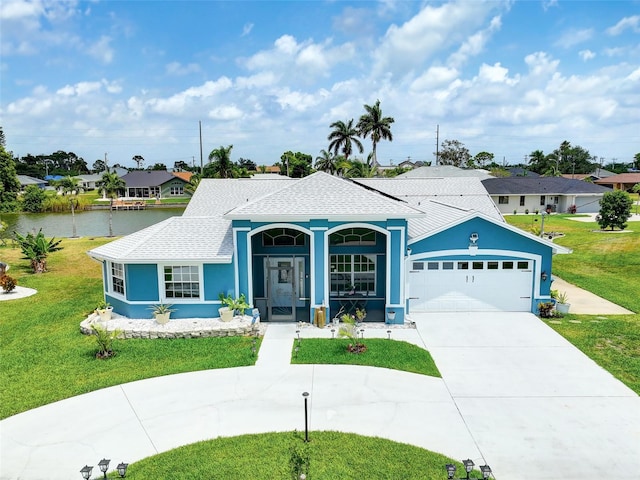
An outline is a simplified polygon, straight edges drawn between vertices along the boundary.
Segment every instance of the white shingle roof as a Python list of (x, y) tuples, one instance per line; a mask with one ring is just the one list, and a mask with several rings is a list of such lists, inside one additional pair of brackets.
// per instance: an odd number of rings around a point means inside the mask
[(93, 257), (133, 262), (174, 261), (190, 261), (207, 260), (230, 261), (233, 251), (232, 235), (229, 221), (219, 217), (172, 217), (161, 222), (94, 249), (88, 253)]
[(350, 181), (321, 172), (317, 172), (294, 182), (272, 194), (236, 208), (227, 214), (227, 218), (236, 219), (277, 218), (289, 220), (298, 219), (323, 218), (335, 219), (340, 218), (363, 218), (372, 219), (403, 218), (422, 215), (421, 213), (404, 202), (389, 197), (380, 193), (362, 188)]
[(413, 169), (398, 176), (397, 178), (431, 178), (438, 177), (442, 178), (451, 177), (477, 177), (482, 179), (493, 178), (488, 171), (481, 169), (464, 169), (450, 165), (440, 165), (436, 166), (424, 166)]

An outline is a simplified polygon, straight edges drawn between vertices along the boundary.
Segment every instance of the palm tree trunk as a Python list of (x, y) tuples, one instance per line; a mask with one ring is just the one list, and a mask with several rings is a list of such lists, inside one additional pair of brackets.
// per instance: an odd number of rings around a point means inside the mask
[(76, 226), (75, 219), (75, 202), (72, 198), (71, 203), (72, 223), (72, 238), (76, 238), (77, 236)]

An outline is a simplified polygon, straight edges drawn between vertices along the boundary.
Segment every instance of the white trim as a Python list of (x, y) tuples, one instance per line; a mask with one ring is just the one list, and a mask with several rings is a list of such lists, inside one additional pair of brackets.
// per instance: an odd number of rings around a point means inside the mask
[[(157, 263), (157, 273), (158, 285), (159, 301), (162, 303), (199, 304), (202, 303), (204, 299), (204, 291), (203, 264), (194, 262), (182, 262), (180, 263), (172, 262)], [(170, 298), (166, 297), (164, 278), (164, 267), (168, 267), (175, 267), (194, 266), (198, 267), (199, 294), (198, 298)]]
[[(329, 237), (334, 231), (338, 231), (347, 228), (365, 228), (374, 230), (385, 235), (386, 241), (387, 269), (385, 278), (386, 298), (389, 298), (390, 283), (388, 278), (389, 270), (389, 264), (390, 234), (389, 230), (374, 224), (359, 222), (354, 223), (349, 223), (341, 224), (326, 230), (324, 236), (325, 263), (323, 267), (325, 273), (325, 294), (327, 302), (329, 303), (331, 298), (330, 285), (330, 279), (329, 264), (330, 260), (329, 253)], [(403, 228), (401, 227), (393, 227), (396, 228)], [(376, 270), (376, 277), (378, 273)], [(373, 255), (378, 255), (374, 253)]]
[(250, 232), (252, 228), (248, 227), (232, 227), (233, 235), (233, 253), (234, 262), (233, 260), (234, 272), (234, 297), (238, 298), (239, 294), (239, 281), (238, 248), (238, 232), (241, 231)]
[[(397, 230), (401, 232), (400, 245), (400, 268), (399, 272), (400, 288), (399, 297), (404, 300), (405, 297), (405, 283), (404, 279), (406, 274), (406, 252), (407, 248), (406, 241), (406, 227), (389, 227), (388, 230)], [(391, 261), (390, 248), (387, 254), (387, 266), (386, 281), (387, 287), (386, 298), (390, 299), (390, 277)], [(389, 246), (391, 242), (387, 241)]]
[[(107, 271), (107, 288), (105, 292), (111, 296), (127, 303), (127, 283), (126, 264), (122, 262), (106, 261), (103, 263)], [(118, 264), (122, 266), (123, 279), (123, 283), (124, 293), (118, 293), (113, 290), (112, 276), (111, 271), (114, 263)]]
[[(313, 230), (296, 224), (284, 223), (275, 223), (260, 226), (254, 229), (243, 227), (238, 229), (243, 229), (249, 231), (247, 238), (247, 244), (248, 266), (247, 270), (248, 278), (248, 298), (253, 304), (253, 265), (252, 238), (258, 233), (275, 228), (289, 228), (293, 230), (300, 231), (308, 236), (310, 240), (309, 245), (310, 269), (310, 276), (311, 280), (310, 287), (310, 303), (315, 304), (315, 285), (314, 270), (315, 266), (314, 253), (314, 239)], [(236, 283), (238, 283), (238, 273), (236, 269)], [(237, 245), (236, 239), (234, 237), (234, 244)], [(301, 258), (292, 254), (291, 257)], [(236, 292), (239, 290), (236, 287)]]

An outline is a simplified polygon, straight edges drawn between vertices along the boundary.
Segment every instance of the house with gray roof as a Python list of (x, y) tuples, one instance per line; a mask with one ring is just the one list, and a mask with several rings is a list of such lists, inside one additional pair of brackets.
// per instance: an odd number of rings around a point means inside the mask
[(600, 207), (599, 203), (603, 195), (608, 189), (590, 182), (562, 177), (539, 177), (511, 177), (484, 179), (482, 183), (502, 214), (508, 214), (544, 211), (553, 212), (567, 212), (573, 210), (574, 205), (576, 213), (594, 213), (599, 211)]
[(190, 193), (183, 188), (188, 182), (183, 178), (174, 175), (168, 171), (154, 170), (145, 170), (139, 171), (131, 171), (121, 177), (126, 184), (124, 196), (130, 198), (166, 198), (190, 196)]
[(302, 179), (203, 179), (182, 216), (172, 218), (91, 250), (89, 255), (103, 264), (104, 294), (116, 312), (130, 318), (151, 318), (149, 307), (160, 302), (173, 304), (175, 318), (218, 317), (219, 293), (236, 297), (243, 294), (260, 313), (262, 321), (309, 322), (316, 318), (316, 312), (324, 312), (327, 322), (341, 310), (353, 313), (357, 307), (367, 309), (366, 321), (404, 322), (408, 314), (419, 311), (536, 311), (539, 302), (549, 300), (553, 253), (570, 253), (566, 248), (508, 225), (478, 178), (445, 178), (345, 179), (318, 172)]
[(44, 180), (26, 175), (17, 175), (19, 182), (23, 191), (27, 186), (32, 185), (36, 185), (41, 189), (45, 189), (48, 184), (47, 180)]

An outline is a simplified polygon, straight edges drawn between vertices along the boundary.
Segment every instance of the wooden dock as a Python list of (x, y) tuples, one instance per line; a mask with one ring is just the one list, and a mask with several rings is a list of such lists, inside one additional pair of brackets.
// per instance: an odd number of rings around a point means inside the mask
[(142, 201), (134, 201), (118, 200), (114, 200), (112, 204), (112, 210), (142, 210), (146, 209), (146, 202)]

